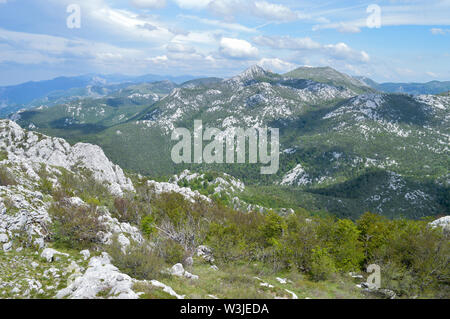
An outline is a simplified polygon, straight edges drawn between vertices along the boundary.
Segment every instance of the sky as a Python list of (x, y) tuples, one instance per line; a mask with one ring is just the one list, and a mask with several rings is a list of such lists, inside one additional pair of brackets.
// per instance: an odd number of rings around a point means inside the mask
[(300, 66), (330, 66), (347, 74), (365, 76), (379, 82), (424, 82), (434, 80), (450, 80), (450, 0), (387, 0), (381, 1), (275, 0), (0, 0), (0, 86), (57, 77), (87, 74), (122, 74), (133, 75), (150, 74), (230, 77), (255, 64), (277, 73), (283, 73)]

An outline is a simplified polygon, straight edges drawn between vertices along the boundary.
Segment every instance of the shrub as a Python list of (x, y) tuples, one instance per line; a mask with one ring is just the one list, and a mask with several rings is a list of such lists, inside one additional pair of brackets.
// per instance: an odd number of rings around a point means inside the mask
[(100, 242), (99, 233), (106, 231), (105, 225), (99, 221), (99, 214), (96, 207), (90, 206), (69, 206), (64, 203), (60, 202), (54, 204), (50, 207), (49, 212), (53, 220), (52, 237), (56, 244), (69, 248), (80, 249), (89, 248)]
[(309, 274), (312, 280), (318, 281), (330, 279), (333, 274), (336, 273), (336, 268), (333, 259), (325, 248), (316, 247), (316, 248), (312, 250), (311, 265)]
[(154, 225), (154, 223), (155, 221), (153, 216), (151, 215), (145, 215), (141, 220), (141, 227), (142, 233), (148, 237), (155, 233), (156, 229)]
[(0, 166), (0, 185), (3, 186), (16, 185), (17, 183), (14, 176), (13, 175), (5, 166)]
[(361, 243), (359, 240), (359, 231), (356, 226), (351, 220), (341, 219), (331, 224), (328, 219), (323, 219), (318, 230), (324, 246), (327, 247), (328, 251), (333, 258), (337, 269), (345, 272), (359, 270), (364, 259), (364, 255)]
[(145, 243), (141, 244), (132, 241), (130, 245), (124, 253), (121, 246), (116, 237), (113, 237), (112, 243), (108, 251), (113, 260), (114, 265), (118, 267), (123, 272), (136, 279), (145, 280), (149, 280), (161, 277), (161, 270), (163, 269), (164, 265), (163, 259)]
[(126, 198), (118, 197), (114, 199), (114, 207), (117, 212), (117, 216), (120, 221), (122, 222), (126, 222), (136, 224), (138, 224), (140, 216), (138, 207), (137, 203)]
[(165, 262), (171, 265), (178, 263), (182, 263), (187, 256), (185, 251), (183, 247), (178, 243), (170, 239), (164, 241), (161, 246), (161, 251), (163, 259), (164, 257)]
[(47, 178), (43, 178), (40, 183), (40, 187), (39, 187), (42, 193), (47, 194), (52, 194), (53, 192), (53, 183), (49, 180)]

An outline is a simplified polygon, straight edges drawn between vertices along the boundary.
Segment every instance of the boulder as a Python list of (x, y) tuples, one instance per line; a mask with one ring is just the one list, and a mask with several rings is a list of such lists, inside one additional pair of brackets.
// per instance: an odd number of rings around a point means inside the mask
[(206, 261), (210, 263), (214, 263), (214, 257), (213, 257), (211, 249), (208, 247), (203, 245), (199, 245), (201, 246), (198, 246), (196, 252), (197, 256), (201, 257)]
[(0, 243), (7, 243), (9, 240), (8, 236), (6, 234), (2, 233), (1, 235), (0, 233)]
[(181, 277), (185, 277), (189, 279), (197, 280), (200, 278), (196, 275), (194, 275), (184, 270), (183, 265), (180, 263), (178, 263), (173, 266), (172, 267), (169, 271), (170, 274), (176, 276)]
[(90, 255), (90, 254), (89, 250), (84, 250), (80, 251), (80, 253), (83, 257), (84, 261), (85, 260), (89, 259)]
[(69, 255), (65, 253), (62, 253), (54, 249), (50, 248), (45, 248), (42, 252), (40, 256), (45, 259), (46, 259), (47, 262), (52, 262), (55, 258), (56, 255), (62, 255), (68, 257)]
[(450, 234), (450, 216), (445, 216), (434, 221), (429, 224), (429, 225), (433, 227), (441, 227), (446, 234)]
[(100, 256), (91, 258), (86, 272), (82, 275), (77, 277), (71, 282), (67, 288), (61, 290), (57, 293), (56, 298), (85, 299), (105, 298), (126, 299), (138, 299), (139, 297), (132, 289), (133, 285), (137, 281), (127, 275), (120, 272), (115, 266), (111, 264), (111, 260), (108, 254), (103, 252)]

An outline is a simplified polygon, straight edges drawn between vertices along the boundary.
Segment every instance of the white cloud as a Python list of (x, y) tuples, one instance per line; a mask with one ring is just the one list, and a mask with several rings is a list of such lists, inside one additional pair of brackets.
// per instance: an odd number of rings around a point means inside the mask
[(212, 0), (175, 0), (179, 7), (183, 9), (202, 9), (207, 7), (211, 1)]
[(430, 32), (434, 35), (444, 35), (448, 33), (450, 33), (450, 29), (435, 28), (431, 28), (433, 29), (430, 29)]
[(135, 6), (135, 7), (149, 9), (158, 9), (162, 8), (166, 6), (166, 0), (131, 0), (131, 4)]
[(256, 32), (256, 30), (236, 23), (230, 23), (217, 20), (207, 19), (189, 15), (181, 15), (178, 17), (194, 20), (203, 24), (221, 28), (239, 32), (254, 33)]
[(358, 26), (342, 23), (341, 22), (340, 27), (337, 28), (337, 31), (343, 33), (357, 33), (361, 32), (361, 30)]
[(78, 39), (74, 40), (61, 37), (12, 31), (0, 29), (0, 37), (5, 44), (0, 55), (0, 61), (6, 61), (15, 62), (23, 64), (35, 64), (43, 62), (53, 63), (58, 62), (62, 62), (76, 59), (80, 59), (87, 64), (122, 63), (126, 60), (144, 58), (144, 53), (138, 50), (120, 48), (109, 44)]
[(308, 50), (317, 49), (321, 48), (321, 44), (314, 41), (310, 37), (298, 38), (293, 38), (289, 36), (258, 36), (253, 39), (254, 42), (258, 44), (276, 49), (303, 50)]
[(223, 37), (220, 42), (220, 47), (219, 51), (223, 56), (231, 58), (253, 58), (258, 56), (259, 52), (257, 48), (253, 47), (250, 43), (244, 40), (231, 38), (227, 38)]
[[(429, 0), (427, 1), (404, 1), (408, 3), (401, 4), (396, 1), (385, 2), (384, 4), (380, 4), (381, 10), (381, 28), (388, 26), (414, 25), (423, 26), (450, 25), (450, 20), (447, 13), (450, 12), (450, 1), (446, 0)], [(347, 8), (343, 7), (336, 10), (331, 10), (327, 13), (329, 18), (335, 22), (322, 23), (314, 26), (312, 30), (335, 29), (341, 32), (345, 32), (348, 30), (355, 30), (368, 27), (367, 20), (370, 14), (361, 14), (361, 9), (366, 6), (362, 4), (352, 6)], [(436, 34), (440, 34), (438, 29), (436, 29)]]
[(299, 18), (299, 15), (291, 10), (291, 9), (285, 6), (279, 4), (275, 4), (269, 3), (265, 1), (256, 1), (254, 4), (255, 9), (255, 14), (264, 18), (268, 20), (281, 21), (293, 21)]
[(191, 46), (183, 45), (185, 44), (170, 42), (166, 47), (166, 48), (168, 52), (181, 53), (192, 53), (196, 52), (195, 48)]
[(303, 15), (290, 9), (290, 8), (284, 5), (271, 3), (267, 1), (243, 0), (197, 0), (193, 1), (189, 0), (175, 0), (180, 7), (186, 9), (203, 9), (208, 8), (213, 13), (225, 19), (231, 19), (236, 15), (252, 15), (264, 19), (277, 22), (287, 22), (296, 20), (301, 18)]
[(297, 65), (286, 61), (284, 61), (278, 58), (261, 58), (263, 59), (259, 60), (257, 64), (267, 70), (278, 73), (285, 73), (294, 69), (298, 66)]
[(341, 43), (325, 45), (323, 48), (328, 53), (335, 58), (339, 59), (343, 59), (354, 60), (362, 62), (369, 62), (370, 58), (368, 54), (364, 51), (356, 51), (352, 49), (346, 44), (342, 42)]
[(273, 49), (284, 49), (303, 52), (307, 52), (309, 51), (315, 54), (319, 53), (329, 57), (332, 57), (336, 59), (349, 60), (366, 63), (370, 61), (370, 56), (364, 51), (357, 51), (351, 48), (346, 43), (329, 44), (323, 45), (307, 37), (305, 38), (295, 38), (288, 36), (274, 36), (270, 37), (266, 36), (258, 36), (253, 39), (254, 42), (260, 45), (272, 48)]

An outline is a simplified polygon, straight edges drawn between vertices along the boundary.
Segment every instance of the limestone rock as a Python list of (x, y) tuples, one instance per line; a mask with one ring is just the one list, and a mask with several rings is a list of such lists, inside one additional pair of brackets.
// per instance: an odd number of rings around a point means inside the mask
[(107, 253), (102, 253), (102, 255), (98, 257), (93, 257), (90, 259), (88, 267), (86, 271), (83, 275), (78, 277), (66, 288), (61, 290), (57, 293), (56, 298), (85, 299), (93, 299), (102, 297), (122, 299), (138, 299), (139, 297), (132, 289), (133, 285), (137, 281), (127, 275), (120, 272), (115, 266), (111, 264), (111, 259)]
[(42, 252), (40, 256), (45, 259), (46, 259), (47, 262), (52, 262), (55, 258), (56, 255), (61, 255), (66, 256), (68, 257), (69, 255), (65, 253), (58, 252), (57, 250), (50, 248), (45, 248)]

